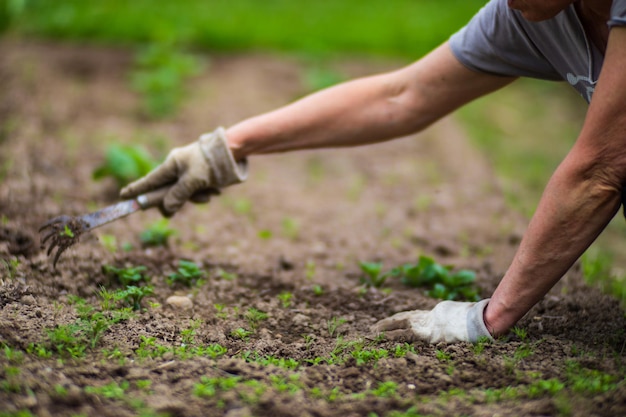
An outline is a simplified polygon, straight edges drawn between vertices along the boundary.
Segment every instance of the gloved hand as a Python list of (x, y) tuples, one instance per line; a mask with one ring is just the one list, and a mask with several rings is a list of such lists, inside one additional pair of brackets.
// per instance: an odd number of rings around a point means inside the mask
[(220, 127), (213, 132), (203, 135), (196, 141), (186, 146), (173, 149), (169, 154), (164, 162), (144, 177), (128, 185), (121, 190), (120, 197), (128, 199), (171, 184), (171, 186), (164, 198), (161, 210), (165, 216), (171, 216), (177, 211), (196, 193), (200, 191), (205, 191), (205, 195), (220, 193), (215, 191), (230, 185), (243, 182), (247, 177), (247, 160), (235, 161), (227, 142), (224, 129)]
[(485, 299), (476, 303), (448, 301), (443, 301), (436, 305), (433, 310), (418, 310), (401, 312), (380, 321), (374, 327), (374, 332), (385, 332), (385, 336), (390, 339), (403, 339), (409, 341), (422, 340), (433, 344), (441, 342), (452, 343), (462, 341), (477, 342), (479, 338), (484, 337), (493, 340), (483, 321), (483, 312), (490, 299)]

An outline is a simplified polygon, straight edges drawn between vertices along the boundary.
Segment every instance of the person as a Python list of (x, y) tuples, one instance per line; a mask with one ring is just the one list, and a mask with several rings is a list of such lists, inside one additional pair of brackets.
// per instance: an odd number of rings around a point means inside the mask
[(625, 0), (491, 0), (459, 31), (447, 41), (414, 63), (394, 71), (348, 81), (310, 95), (276, 110), (240, 122), (226, 129), (219, 128), (187, 146), (172, 150), (164, 163), (146, 176), (124, 188), (120, 196), (128, 198), (165, 186), (171, 186), (161, 205), (165, 213), (172, 215), (198, 190), (222, 188), (245, 180), (247, 176), (247, 158), (253, 155), (313, 148), (354, 146), (384, 141), (420, 131), (467, 102), (504, 87), (520, 77), (567, 81), (589, 104), (584, 123), (575, 143), (551, 177), (510, 266), (491, 297), (476, 303), (443, 301), (427, 312), (419, 310), (398, 313), (377, 323), (374, 328), (388, 337), (417, 339), (433, 343), (471, 341), (503, 335), (537, 303), (564, 274), (602, 231), (619, 209), (626, 177), (626, 5)]

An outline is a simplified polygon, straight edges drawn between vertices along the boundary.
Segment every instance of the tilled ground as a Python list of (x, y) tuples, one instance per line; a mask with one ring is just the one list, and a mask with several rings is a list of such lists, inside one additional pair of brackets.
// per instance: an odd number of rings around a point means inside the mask
[[(618, 302), (584, 285), (577, 266), (519, 323), (524, 332), (493, 344), (431, 345), (382, 340), (369, 329), (378, 320), (401, 310), (433, 307), (437, 301), (390, 279), (382, 289), (366, 288), (360, 283), (359, 261), (381, 261), (387, 268), (416, 261), (419, 255), (433, 256), (440, 263), (476, 270), (482, 297), (488, 297), (502, 276), (524, 231), (525, 220), (506, 208), (487, 161), (470, 146), (453, 119), (443, 120), (425, 133), (384, 144), (348, 150), (317, 151), (252, 158), (250, 181), (228, 190), (205, 206), (187, 206), (169, 222), (176, 232), (167, 247), (141, 248), (138, 234), (160, 218), (157, 211), (136, 214), (90, 233), (62, 256), (55, 270), (39, 246), (38, 227), (52, 217), (85, 213), (115, 202), (117, 186), (108, 180), (96, 182), (91, 177), (109, 142), (140, 143), (156, 154), (195, 139), (200, 133), (282, 105), (304, 94), (304, 64), (290, 57), (259, 55), (214, 56), (192, 86), (187, 102), (176, 117), (155, 123), (138, 114), (138, 98), (127, 88), (132, 55), (127, 51), (7, 41), (0, 44), (0, 178), (0, 344), (0, 414), (50, 416), (302, 416), (431, 415), (520, 416), (524, 415), (626, 416), (626, 389), (623, 366), (626, 322)], [(144, 299), (141, 310), (128, 315), (106, 305), (103, 291), (120, 289), (103, 270), (103, 266), (144, 267), (155, 292)], [(190, 287), (166, 282), (182, 258), (199, 264), (206, 273), (202, 281)], [(336, 61), (336, 70), (354, 77), (394, 67), (397, 62)], [(172, 295), (186, 296), (193, 302), (190, 308), (172, 308), (166, 301)], [(255, 321), (251, 307), (268, 315)], [(63, 340), (61, 329), (76, 330)]]

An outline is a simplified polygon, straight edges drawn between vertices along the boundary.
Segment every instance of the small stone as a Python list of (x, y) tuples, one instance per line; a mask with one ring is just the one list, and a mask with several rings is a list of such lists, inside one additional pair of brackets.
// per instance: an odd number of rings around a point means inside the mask
[(310, 318), (307, 316), (300, 313), (299, 313), (294, 316), (293, 315), (292, 321), (294, 325), (301, 326), (307, 326), (310, 322)]
[(193, 308), (193, 302), (189, 297), (185, 296), (171, 296), (166, 299), (166, 304), (176, 309), (187, 310)]

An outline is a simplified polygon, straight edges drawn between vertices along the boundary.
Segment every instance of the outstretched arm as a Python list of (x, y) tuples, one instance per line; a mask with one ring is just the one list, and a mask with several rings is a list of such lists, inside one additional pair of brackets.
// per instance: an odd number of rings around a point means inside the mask
[(383, 141), (419, 131), (468, 101), (495, 90), (511, 82), (514, 78), (502, 77), (474, 72), (464, 67), (453, 55), (446, 42), (425, 57), (406, 67), (396, 71), (354, 80), (320, 91), (277, 110), (241, 122), (227, 129), (228, 141), (237, 160), (255, 154), (290, 151), (300, 149), (353, 146)]
[(247, 176), (246, 158), (255, 154), (324, 147), (353, 146), (382, 141), (419, 131), (464, 103), (510, 83), (514, 78), (501, 77), (473, 72), (462, 66), (453, 55), (446, 43), (415, 63), (397, 71), (350, 81), (308, 96), (285, 107), (241, 122), (225, 131), (221, 128), (184, 147), (172, 150), (164, 163), (143, 178), (125, 187), (120, 193), (123, 198), (130, 198), (163, 187), (169, 187), (160, 209), (165, 215), (172, 215), (199, 190), (219, 189), (244, 180)]
[(626, 28), (616, 27), (611, 30), (604, 64), (581, 133), (572, 149), (551, 178), (511, 265), (488, 305), (484, 316), (486, 325), (494, 335), (501, 334), (515, 324), (564, 274), (602, 231), (619, 209), (621, 192), (626, 183), (626, 78), (623, 71), (626, 66)]

